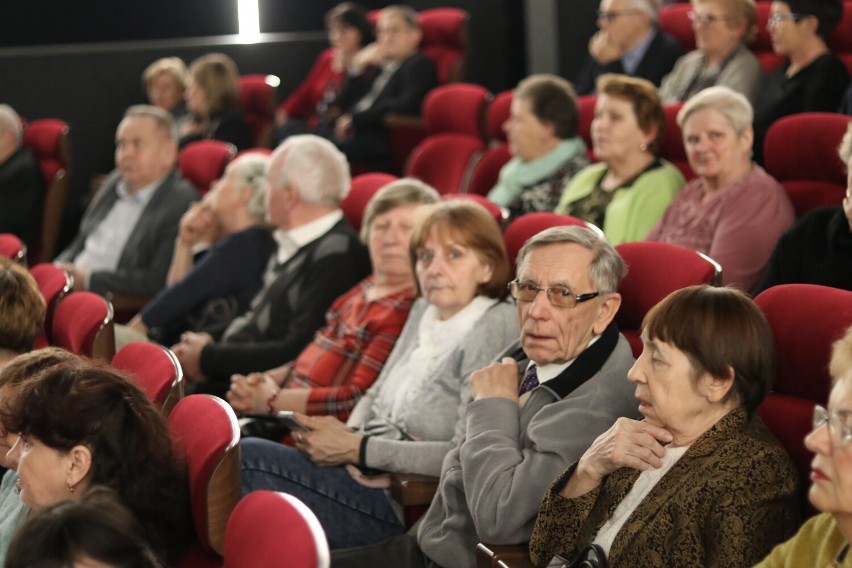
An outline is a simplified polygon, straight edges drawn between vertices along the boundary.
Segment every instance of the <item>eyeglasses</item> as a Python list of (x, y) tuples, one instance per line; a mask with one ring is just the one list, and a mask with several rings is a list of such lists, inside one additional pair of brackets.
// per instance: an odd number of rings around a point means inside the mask
[(768, 25), (778, 25), (785, 21), (793, 21), (797, 23), (808, 16), (806, 14), (792, 13), (787, 14), (785, 13), (773, 13), (768, 16)]
[(840, 411), (830, 412), (820, 405), (814, 406), (813, 419), (813, 429), (815, 430), (828, 423), (829, 432), (832, 443), (835, 447), (841, 447), (846, 445), (852, 438), (852, 426), (848, 422), (848, 418), (852, 413), (848, 411)]
[(563, 286), (556, 286), (543, 288), (533, 283), (514, 280), (507, 285), (511, 296), (517, 301), (526, 302), (533, 302), (540, 291), (544, 291), (548, 299), (553, 306), (564, 308), (574, 308), (577, 304), (585, 302), (599, 296), (602, 292), (593, 292), (584, 294), (574, 295), (571, 290)]
[(722, 21), (726, 19), (722, 16), (718, 16), (713, 14), (700, 14), (693, 11), (688, 11), (687, 15), (690, 21), (695, 24), (708, 25), (712, 24), (717, 21)]
[(604, 20), (608, 22), (611, 22), (618, 18), (622, 16), (631, 15), (638, 13), (638, 10), (632, 9), (627, 9), (623, 10), (604, 11), (600, 10), (597, 13), (597, 20)]

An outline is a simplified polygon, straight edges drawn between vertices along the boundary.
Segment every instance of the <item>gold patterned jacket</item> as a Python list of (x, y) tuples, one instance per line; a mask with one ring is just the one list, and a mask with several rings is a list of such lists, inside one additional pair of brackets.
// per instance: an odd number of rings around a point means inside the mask
[[(750, 421), (744, 408), (738, 408), (725, 416), (699, 438), (657, 484), (627, 519), (612, 544), (608, 557), (612, 567), (668, 567), (717, 566), (730, 568), (751, 566), (764, 557), (776, 544), (785, 540), (796, 531), (800, 520), (797, 493), (797, 475), (791, 460), (756, 414)], [(530, 542), (530, 557), (536, 566), (545, 566), (556, 553), (569, 559), (594, 539), (597, 532), (631, 488), (640, 472), (631, 468), (622, 468), (607, 476), (599, 487), (577, 498), (567, 499), (558, 495), (576, 467), (576, 462), (553, 483), (546, 493)]]

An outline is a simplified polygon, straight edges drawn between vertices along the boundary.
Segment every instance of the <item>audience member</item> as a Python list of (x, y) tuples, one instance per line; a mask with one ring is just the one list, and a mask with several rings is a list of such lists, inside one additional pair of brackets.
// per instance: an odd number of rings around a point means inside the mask
[(765, 274), (756, 289), (755, 294), (775, 285), (793, 283), (808, 283), (852, 290), (852, 126), (849, 126), (838, 151), (841, 160), (847, 165), (847, 190), (841, 206), (816, 209), (804, 215), (780, 238), (770, 260)]
[(192, 116), (191, 120), (184, 125), (181, 131), (179, 144), (181, 148), (193, 141), (212, 139), (232, 143), (239, 151), (253, 146), (251, 128), (244, 118), (239, 106), (239, 74), (236, 64), (229, 56), (219, 53), (213, 53), (195, 59), (190, 66), (185, 96), (187, 107)]
[(179, 130), (190, 118), (186, 107), (185, 94), (188, 72), (183, 60), (178, 57), (165, 57), (157, 60), (150, 64), (144, 71), (142, 77), (142, 85), (150, 104), (168, 111), (174, 118)]
[(192, 529), (187, 490), (187, 476), (173, 451), (165, 419), (141, 390), (122, 375), (107, 367), (91, 362), (77, 360), (57, 364), (27, 379), (5, 397), (1, 416), (4, 430), (20, 435), (6, 458), (16, 464), (21, 501), (35, 512), (62, 501), (77, 499), (97, 484), (114, 489), (142, 527), (144, 537), (164, 563), (171, 566), (187, 545)]
[(658, 27), (659, 0), (601, 0), (597, 16), (598, 32), (593, 35), (588, 44), (589, 57), (575, 79), (574, 84), (580, 95), (594, 93), (598, 76), (607, 73), (625, 74), (646, 79), (658, 86), (683, 52), (681, 44)]
[(710, 256), (722, 266), (722, 284), (731, 285), (748, 292), (757, 284), (781, 235), (794, 221), (794, 210), (786, 193), (778, 182), (752, 161), (751, 152), (753, 139), (752, 108), (745, 96), (723, 86), (709, 88), (692, 97), (679, 112), (677, 120), (683, 134), (684, 144), (690, 165), (698, 177), (687, 184), (669, 206), (661, 220), (648, 235), (647, 240), (667, 242), (688, 247)]
[(692, 0), (693, 10), (689, 14), (695, 34), (696, 49), (680, 58), (671, 72), (663, 80), (659, 93), (665, 104), (686, 100), (705, 88), (716, 85), (728, 87), (746, 96), (750, 103), (756, 102), (763, 77), (762, 67), (756, 56), (747, 46), (756, 35), (756, 8), (754, 0)]
[[(15, 470), (16, 464), (7, 458), (7, 454), (16, 442), (17, 434), (8, 432), (0, 426), (0, 467), (6, 468), (0, 483), (0, 565), (4, 562), (6, 553), (13, 536), (29, 511), (19, 498), (18, 476)], [(12, 391), (22, 383), (46, 369), (59, 363), (76, 360), (76, 356), (60, 348), (48, 347), (31, 352), (19, 355), (4, 366), (0, 366), (0, 404), (4, 403)]]
[(777, 546), (756, 568), (796, 568), (802, 566), (847, 566), (850, 561), (849, 551), (852, 532), (852, 448), (849, 444), (852, 434), (849, 419), (849, 410), (852, 406), (852, 327), (833, 346), (829, 370), (834, 382), (826, 408), (818, 405), (814, 408), (813, 429), (805, 438), (805, 447), (815, 454), (811, 463), (811, 486), (809, 492), (809, 500), (821, 513), (807, 520), (795, 536), (786, 542)]
[(129, 108), (117, 129), (115, 157), (116, 168), (96, 195), (83, 217), (78, 234), (68, 247), (56, 258), (56, 262), (73, 275), (75, 289), (87, 289), (100, 294), (117, 293), (152, 296), (164, 286), (180, 218), (191, 202), (199, 198), (197, 193), (175, 170), (177, 155), (176, 131), (173, 119), (166, 111), (153, 106), (139, 105)]
[(306, 78), (281, 104), (276, 112), (277, 138), (282, 141), (287, 136), (312, 131), (330, 138), (340, 109), (333, 105), (340, 92), (346, 72), (358, 51), (374, 41), (372, 26), (363, 7), (353, 2), (342, 2), (326, 13), (325, 26), (331, 47), (320, 54)]
[(351, 161), (382, 165), (389, 159), (390, 149), (383, 119), (390, 113), (420, 115), (423, 98), (438, 83), (433, 63), (418, 51), (421, 35), (417, 12), (408, 6), (393, 5), (385, 8), (379, 14), (377, 25), (377, 41), (360, 50), (354, 58), (335, 104), (341, 112), (334, 125), (334, 141)]
[(767, 26), (775, 53), (788, 57), (789, 61), (772, 72), (762, 86), (755, 109), (755, 158), (758, 162), (763, 163), (763, 144), (767, 130), (773, 122), (782, 117), (800, 112), (836, 112), (849, 79), (847, 69), (841, 60), (829, 50), (826, 40), (841, 18), (844, 10), (842, 0), (777, 0), (772, 3)]
[(141, 527), (131, 513), (122, 504), (116, 493), (104, 487), (94, 487), (79, 500), (62, 501), (34, 514), (23, 525), (11, 545), (5, 568), (59, 567), (96, 568), (161, 568), (161, 564), (144, 539)]
[(303, 418), (310, 432), (296, 432), (296, 449), (263, 440), (246, 439), (242, 446), (244, 493), (260, 488), (293, 493), (315, 511), (325, 530), (331, 549), (372, 543), (402, 533), (404, 529), (383, 488), (389, 484), (382, 472), (414, 473), (438, 476), (444, 456), (454, 447), (470, 395), (469, 375), (503, 351), (517, 332), (517, 318), (510, 304), (504, 300), (510, 269), (499, 228), (490, 215), (478, 204), (456, 201), (433, 206), (419, 221), (412, 234), (410, 252), (422, 298), (416, 302), (400, 338), (373, 388), (358, 402), (347, 424), (333, 418)]
[(405, 323), (414, 300), (415, 281), (409, 256), (410, 240), (417, 212), (425, 204), (435, 203), (440, 199), (436, 190), (412, 178), (405, 178), (386, 185), (370, 200), (365, 212), (361, 236), (369, 251), (374, 273), (337, 299), (326, 314), (326, 324), (294, 361), (265, 373), (254, 373), (248, 376), (236, 375), (232, 376), (228, 399), (237, 412), (270, 413), (287, 410), (309, 414), (334, 415), (345, 421), (355, 404), (376, 379)]
[(536, 566), (546, 566), (556, 553), (569, 560), (591, 543), (601, 546), (612, 566), (706, 566), (749, 567), (794, 530), (798, 523), (796, 471), (788, 455), (754, 412), (775, 379), (774, 341), (769, 325), (758, 307), (740, 291), (701, 285), (675, 291), (646, 314), (642, 330), (643, 351), (627, 377), (635, 387), (643, 420), (620, 419), (548, 488), (530, 542), (530, 556)]
[(37, 284), (24, 266), (4, 257), (0, 257), (0, 368), (20, 354), (30, 351), (33, 347), (36, 337), (41, 333), (46, 311), (46, 304)]
[[(130, 328), (161, 343), (168, 344), (178, 341), (181, 332), (188, 330), (220, 334), (233, 318), (247, 309), (251, 300), (261, 288), (263, 272), (275, 245), (269, 229), (263, 225), (265, 214), (264, 190), (266, 167), (270, 159), (262, 154), (251, 153), (239, 157), (228, 165), (222, 178), (217, 181), (201, 202), (193, 204), (181, 220), (167, 280), (168, 287), (155, 296), (129, 324)], [(197, 249), (211, 246), (202, 252)]]
[(598, 80), (598, 96), (591, 128), (592, 141), (595, 155), (600, 162), (584, 168), (568, 181), (555, 212), (569, 214), (601, 227), (609, 241), (615, 245), (625, 242), (644, 240), (686, 181), (676, 167), (658, 157), (660, 135), (665, 123), (665, 117), (657, 89), (647, 80), (617, 75), (602, 75)]
[(501, 168), (497, 185), (488, 193), (488, 199), (507, 208), (515, 215), (538, 211), (552, 211), (558, 202), (564, 182), (589, 163), (585, 144), (578, 134), (578, 109), (574, 90), (568, 82), (555, 75), (532, 75), (519, 83), (513, 94), (510, 116), (503, 126), (513, 158)]
[(10, 105), (0, 104), (0, 201), (4, 205), (0, 209), (0, 233), (12, 233), (16, 235), (29, 246), (33, 245), (40, 226), (43, 180), (37, 161), (31, 150), (22, 144), (23, 137), (21, 119)]
[(532, 237), (519, 252), (517, 278), (509, 287), (516, 301), (521, 330), (519, 338), (498, 362), (473, 373), (470, 379), (471, 400), (462, 417), (456, 445), (443, 460), (438, 491), (428, 511), (412, 531), (375, 546), (339, 551), (331, 555), (334, 567), (452, 566), (474, 568), (476, 542), (519, 543), (529, 539), (539, 505), (550, 480), (576, 459), (620, 416), (636, 416), (634, 390), (625, 378), (633, 360), (629, 346), (612, 322), (622, 300), (616, 291), (627, 267), (612, 246), (591, 230), (578, 227), (556, 227)]
[(349, 168), (345, 158), (329, 141), (311, 135), (291, 136), (272, 153), (267, 172), (267, 220), (277, 228), (275, 235), (278, 247), (270, 256), (263, 278), (263, 287), (253, 299), (247, 312), (234, 319), (217, 342), (210, 334), (187, 332), (173, 348), (180, 361), (186, 378), (200, 389), (224, 397), (231, 375), (269, 369), (293, 360), (308, 344), (317, 330), (323, 325), (325, 312), (334, 300), (352, 287), (369, 273), (369, 260), (366, 250), (343, 218), (339, 203), (348, 191), (350, 183)]

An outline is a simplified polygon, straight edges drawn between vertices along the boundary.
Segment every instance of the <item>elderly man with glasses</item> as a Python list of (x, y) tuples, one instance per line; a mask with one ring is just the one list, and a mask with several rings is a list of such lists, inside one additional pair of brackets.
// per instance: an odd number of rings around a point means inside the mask
[(471, 374), (471, 396), (458, 445), (445, 457), (437, 494), (425, 516), (409, 533), (372, 546), (337, 551), (332, 554), (333, 567), (373, 566), (475, 567), (474, 553), (477, 542), (520, 543), (528, 541), (541, 500), (550, 481), (569, 464), (577, 460), (597, 436), (611, 426), (619, 416), (638, 416), (633, 386), (625, 378), (633, 362), (630, 347), (612, 322), (622, 300), (616, 288), (627, 270), (622, 259), (609, 243), (588, 229), (577, 227), (559, 227), (546, 230), (528, 241), (518, 256), (518, 278), (510, 284), (510, 293), (516, 301), (521, 328), (520, 339), (500, 361)]
[(645, 78), (659, 86), (663, 78), (672, 68), (683, 52), (681, 44), (674, 38), (658, 28), (658, 12), (661, 0), (601, 0), (597, 18), (599, 30), (589, 41), (589, 57), (574, 81), (574, 85), (579, 95), (594, 93), (597, 76), (606, 73), (616, 73)]

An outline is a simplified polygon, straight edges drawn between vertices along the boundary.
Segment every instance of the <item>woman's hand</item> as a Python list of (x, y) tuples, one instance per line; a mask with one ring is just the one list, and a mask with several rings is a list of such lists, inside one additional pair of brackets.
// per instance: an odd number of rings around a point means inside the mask
[(217, 219), (209, 204), (202, 201), (193, 203), (182, 217), (180, 221), (178, 239), (180, 243), (186, 246), (191, 247), (203, 242), (213, 243), (218, 236), (219, 230)]
[(252, 373), (248, 375), (235, 374), (231, 378), (231, 384), (226, 396), (229, 402), (236, 412), (245, 413), (269, 413), (268, 403), (270, 396), (279, 389), (279, 385), (269, 373)]
[(643, 471), (651, 467), (657, 468), (661, 466), (665, 450), (663, 445), (670, 443), (672, 439), (671, 433), (663, 428), (652, 425), (647, 422), (634, 420), (622, 417), (617, 420), (610, 429), (598, 437), (580, 459), (572, 477), (560, 493), (564, 497), (571, 498), (580, 496), (597, 487), (605, 476), (623, 467), (629, 467)]
[(332, 416), (312, 417), (297, 413), (297, 420), (312, 430), (308, 432), (293, 431), (293, 437), (297, 448), (305, 453), (312, 462), (319, 466), (335, 466), (349, 463), (357, 464), (359, 460), (359, 454), (362, 435), (354, 432), (338, 419)]

